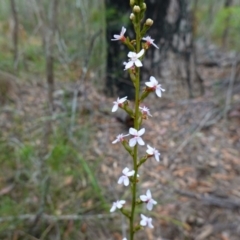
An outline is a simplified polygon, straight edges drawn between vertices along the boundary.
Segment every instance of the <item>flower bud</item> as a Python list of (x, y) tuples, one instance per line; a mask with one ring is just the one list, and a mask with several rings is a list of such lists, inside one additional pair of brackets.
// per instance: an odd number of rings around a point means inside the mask
[(132, 12), (130, 15), (130, 20), (134, 20), (135, 18), (135, 16)]
[(130, 6), (133, 6), (135, 2), (135, 0), (130, 0)]
[(146, 3), (143, 3), (142, 8), (144, 10), (147, 8)]
[(153, 20), (149, 18), (148, 18), (145, 23), (147, 26), (152, 26), (153, 24)]
[(135, 5), (133, 8), (133, 12), (135, 13), (139, 13), (141, 10), (139, 6)]

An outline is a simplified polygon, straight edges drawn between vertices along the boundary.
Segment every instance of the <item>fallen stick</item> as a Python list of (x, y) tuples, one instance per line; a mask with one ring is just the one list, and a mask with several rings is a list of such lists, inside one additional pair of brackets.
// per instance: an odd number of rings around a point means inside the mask
[[(75, 221), (82, 220), (103, 219), (112, 218), (117, 216), (117, 214), (109, 214), (83, 215), (74, 215), (76, 214), (62, 215), (57, 216), (53, 215), (43, 214), (41, 215), (41, 219), (49, 221), (66, 221), (71, 220)], [(36, 217), (36, 214), (24, 214), (22, 215), (12, 216), (0, 217), (0, 224), (1, 222), (16, 221), (22, 220), (23, 221), (27, 220), (30, 221), (34, 221)]]
[(186, 191), (179, 190), (175, 190), (176, 193), (180, 195), (192, 198), (194, 198), (202, 202), (203, 204), (208, 205), (225, 208), (232, 209), (239, 209), (240, 207), (240, 201), (238, 200), (227, 198), (219, 198), (214, 196), (199, 194), (194, 193)]

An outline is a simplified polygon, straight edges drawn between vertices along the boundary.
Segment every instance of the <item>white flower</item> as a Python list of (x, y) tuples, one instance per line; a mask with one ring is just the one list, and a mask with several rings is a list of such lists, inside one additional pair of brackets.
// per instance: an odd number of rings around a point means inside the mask
[(119, 178), (118, 183), (118, 184), (122, 184), (122, 183), (126, 186), (130, 185), (129, 184), (129, 177), (133, 176), (135, 172), (134, 170), (130, 171), (129, 172), (129, 168), (125, 167), (127, 168), (124, 168), (122, 172), (124, 174)]
[(112, 112), (116, 112), (119, 106), (120, 108), (122, 106), (122, 102), (123, 103), (127, 100), (127, 96), (124, 97), (120, 99), (119, 100), (119, 96), (116, 102), (115, 100), (113, 103), (114, 104), (112, 110)]
[(158, 84), (158, 81), (154, 78), (156, 77), (151, 76), (150, 79), (150, 81), (149, 82), (145, 82), (146, 86), (150, 88), (151, 89), (155, 90), (156, 93), (158, 97), (161, 97), (161, 92), (163, 92), (166, 90), (162, 88), (161, 89), (161, 84)]
[(146, 42), (148, 46), (152, 45), (158, 49), (159, 49), (157, 45), (154, 43), (154, 39), (153, 39), (149, 36), (145, 37), (143, 37), (142, 40), (146, 41)]
[(136, 144), (137, 142), (139, 145), (143, 145), (145, 144), (141, 137), (145, 132), (145, 128), (140, 129), (142, 130), (137, 131), (136, 129), (132, 128), (130, 128), (129, 131), (130, 134), (134, 136), (134, 137), (129, 140), (129, 145), (130, 147), (134, 147)]
[(149, 107), (148, 109), (146, 106), (142, 106), (144, 107), (139, 107), (140, 110), (142, 114), (146, 116), (147, 115), (152, 117), (152, 115), (150, 113)]
[(116, 139), (111, 143), (113, 144), (117, 144), (115, 143), (120, 142), (124, 141), (124, 137), (129, 136), (129, 134), (123, 135), (124, 134), (119, 134)]
[(157, 204), (157, 202), (152, 198), (151, 191), (148, 189), (146, 193), (146, 195), (141, 195), (140, 197), (141, 201), (148, 203), (146, 204), (146, 208), (150, 211), (152, 210), (154, 204)]
[(114, 212), (117, 208), (120, 209), (124, 206), (122, 205), (126, 203), (126, 201), (124, 200), (119, 200), (115, 202), (114, 202), (110, 210), (110, 212)]
[(160, 154), (158, 151), (158, 149), (157, 151), (154, 147), (153, 149), (150, 145), (147, 145), (147, 148), (149, 148), (145, 151), (149, 154), (147, 155), (153, 156), (153, 154), (157, 162), (159, 162), (159, 158)]
[(142, 57), (144, 53), (144, 49), (142, 49), (139, 53), (131, 52), (128, 53), (129, 60), (125, 65), (125, 69), (123, 70), (126, 70), (134, 66), (135, 65), (137, 67), (141, 67), (143, 66), (141, 62), (138, 58)]
[(154, 228), (154, 226), (152, 224), (152, 218), (149, 218), (142, 214), (141, 215), (142, 220), (140, 221), (140, 225), (143, 226), (148, 226), (150, 228)]
[(123, 238), (123, 240), (127, 240), (127, 238)]
[(124, 27), (122, 27), (120, 34), (121, 35), (116, 34), (114, 35), (114, 39), (110, 39), (113, 41), (116, 41), (121, 40), (119, 41), (124, 41), (125, 39), (124, 35), (126, 31), (126, 28)]

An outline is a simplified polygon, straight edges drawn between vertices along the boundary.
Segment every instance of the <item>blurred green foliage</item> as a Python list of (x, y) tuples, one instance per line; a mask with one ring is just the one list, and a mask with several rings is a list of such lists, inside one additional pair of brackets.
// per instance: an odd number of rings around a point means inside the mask
[(239, 44), (240, 34), (239, 28), (240, 24), (240, 6), (231, 6), (233, 7), (224, 8), (219, 10), (214, 18), (213, 27), (213, 39), (219, 43), (223, 35), (225, 30), (228, 29), (228, 36), (230, 43), (229, 45), (231, 49), (235, 49), (239, 50), (240, 48), (240, 42)]
[(239, 28), (240, 16), (240, 5), (234, 4), (228, 8), (224, 7), (224, 1), (207, 1), (203, 0), (198, 2), (196, 14), (196, 21), (197, 37), (203, 40), (210, 40), (210, 42), (222, 47), (223, 41), (223, 36), (227, 31), (227, 48), (230, 50), (239, 50), (240, 48), (239, 40), (240, 34)]
[[(41, 207), (44, 191), (47, 191), (44, 213), (55, 215), (68, 214), (83, 214), (87, 212), (101, 213), (105, 208), (105, 203), (101, 189), (98, 183), (97, 176), (99, 169), (98, 164), (103, 159), (88, 159), (91, 155), (89, 148), (95, 123), (90, 122), (89, 116), (76, 115), (76, 119), (86, 119), (85, 123), (76, 123), (73, 136), (69, 137), (72, 97), (64, 96), (63, 104), (65, 108), (64, 113), (54, 121), (54, 129), (49, 141), (49, 151), (45, 156), (41, 156), (41, 150), (45, 124), (48, 117), (29, 115), (30, 111), (41, 111), (44, 115), (44, 102), (40, 100), (35, 102), (36, 106), (24, 106), (26, 112), (19, 112), (15, 109), (5, 113), (7, 117), (5, 122), (9, 122), (8, 127), (2, 127), (0, 134), (0, 191), (4, 190), (0, 197), (0, 216), (4, 217), (25, 214), (36, 214)], [(89, 81), (96, 82), (99, 89), (103, 86), (102, 82), (105, 72), (105, 57), (106, 53), (105, 34), (105, 18), (103, 1), (90, 0), (86, 1), (72, 1), (64, 0), (60, 2), (58, 22), (58, 31), (55, 38), (56, 42), (54, 54), (56, 83), (57, 88), (63, 87), (59, 83), (79, 80), (83, 71), (88, 66), (90, 71), (95, 73)], [(13, 48), (11, 32), (11, 14), (9, 1), (0, 1), (0, 70), (12, 73), (18, 74), (23, 85), (27, 84), (25, 79), (29, 80), (32, 89), (21, 89), (24, 97), (29, 97), (29, 102), (40, 97), (34, 93), (27, 93), (37, 87), (35, 83), (41, 81), (41, 86), (45, 85), (45, 56), (39, 22), (36, 17), (34, 4), (29, 4), (29, 0), (16, 1), (19, 18), (19, 48), (18, 71), (14, 70), (13, 57)], [(0, 222), (0, 239), (11, 239), (15, 229), (28, 229), (30, 222), (13, 219), (12, 221)], [(46, 17), (48, 12), (49, 0), (43, 0), (44, 6)], [(79, 234), (77, 230), (71, 239), (78, 239)], [(43, 233), (47, 226), (43, 224), (40, 228)], [(44, 185), (45, 178), (49, 178), (48, 186)], [(76, 221), (76, 228), (80, 229), (80, 222)], [(66, 226), (64, 221), (61, 234)], [(14, 185), (13, 190), (7, 187)], [(28, 239), (24, 237), (19, 239)]]

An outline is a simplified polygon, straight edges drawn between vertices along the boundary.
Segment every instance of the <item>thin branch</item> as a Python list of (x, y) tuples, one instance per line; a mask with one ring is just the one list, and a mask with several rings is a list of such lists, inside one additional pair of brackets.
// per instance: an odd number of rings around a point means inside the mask
[(10, 0), (11, 6), (11, 8), (14, 24), (13, 34), (12, 38), (13, 36), (14, 53), (14, 67), (15, 71), (17, 69), (18, 61), (18, 35), (19, 25), (18, 14), (16, 6), (15, 0)]
[(227, 112), (229, 111), (231, 104), (232, 95), (234, 83), (236, 78), (237, 66), (237, 56), (232, 64), (231, 78), (230, 79), (228, 88), (226, 98), (226, 100), (224, 112), (224, 118), (226, 121), (227, 116)]
[(205, 125), (212, 116), (214, 113), (215, 115), (214, 111), (210, 111), (208, 112), (207, 112), (195, 130), (190, 136), (186, 137), (184, 141), (181, 143), (177, 149), (177, 152), (181, 152), (184, 147), (190, 142), (197, 132), (199, 132)]
[(214, 196), (208, 195), (204, 195), (191, 192), (187, 191), (177, 190), (176, 188), (175, 192), (180, 195), (196, 199), (203, 203), (203, 204), (213, 206), (225, 208), (232, 209), (239, 209), (240, 207), (240, 201), (234, 199), (226, 198), (221, 198)]
[[(117, 214), (105, 214), (87, 215), (76, 215), (74, 214), (55, 216), (54, 215), (42, 214), (41, 218), (42, 220), (51, 221), (66, 221), (71, 220), (75, 221), (82, 220), (86, 220), (103, 219), (114, 218), (118, 216)], [(0, 217), (0, 223), (2, 222), (15, 221), (19, 220), (24, 221), (34, 221), (36, 217), (36, 214), (23, 214), (25, 215), (12, 216), (4, 217)]]
[(89, 52), (87, 58), (85, 62), (85, 66), (84, 71), (85, 69), (82, 79), (82, 81), (79, 81), (76, 85), (73, 96), (72, 105), (71, 117), (70, 128), (70, 134), (69, 132), (70, 138), (72, 137), (75, 121), (77, 105), (78, 104), (77, 99), (79, 93), (80, 85), (80, 84), (85, 82), (87, 75), (87, 73), (89, 69), (89, 65), (92, 54), (92, 53), (94, 46), (96, 40), (99, 35), (100, 35), (102, 31), (101, 29), (93, 35), (90, 42), (89, 48)]

